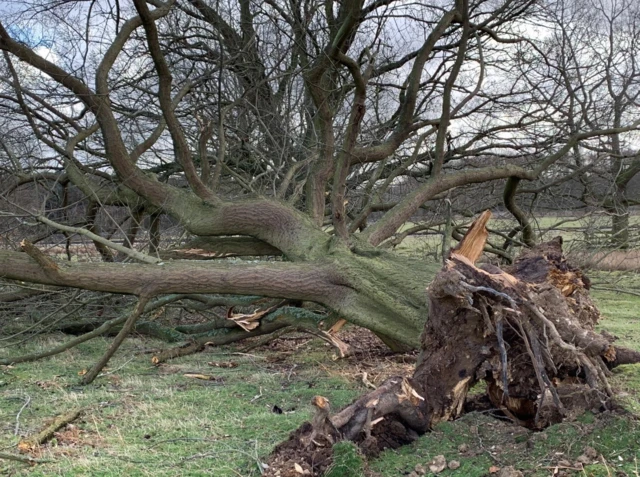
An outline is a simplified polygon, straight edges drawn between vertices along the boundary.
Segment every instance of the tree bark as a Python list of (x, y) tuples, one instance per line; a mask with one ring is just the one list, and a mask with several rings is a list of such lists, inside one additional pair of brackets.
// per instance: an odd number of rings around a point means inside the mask
[(611, 238), (611, 245), (616, 248), (623, 249), (629, 248), (629, 241), (630, 237), (629, 232), (629, 222), (630, 214), (628, 202), (625, 197), (627, 183), (622, 187), (618, 187), (612, 199), (614, 203), (610, 211), (612, 219)]

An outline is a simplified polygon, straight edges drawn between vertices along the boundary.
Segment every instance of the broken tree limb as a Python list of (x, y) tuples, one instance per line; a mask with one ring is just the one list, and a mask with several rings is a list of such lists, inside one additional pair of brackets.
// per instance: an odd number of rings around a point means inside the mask
[(475, 263), (482, 253), (489, 233), (486, 226), (493, 213), (486, 209), (479, 218), (475, 220), (469, 228), (462, 241), (457, 246), (452, 249), (452, 253), (465, 257), (473, 263)]
[(114, 339), (108, 349), (95, 365), (82, 377), (82, 384), (90, 384), (97, 377), (100, 372), (106, 365), (110, 359), (117, 350), (133, 328), (137, 319), (141, 316), (145, 309), (146, 304), (150, 301), (151, 296), (143, 295), (139, 299), (131, 314), (124, 323), (123, 327)]
[(77, 419), (85, 411), (80, 408), (58, 416), (48, 425), (36, 434), (20, 441), (18, 444), (18, 449), (23, 453), (31, 452), (48, 441), (53, 437), (55, 432)]
[(2, 452), (0, 452), (0, 459), (10, 460), (29, 464), (33, 465), (35, 464), (48, 463), (52, 461), (48, 460), (35, 459), (31, 457)]
[(56, 277), (59, 273), (59, 266), (55, 261), (46, 255), (32, 243), (25, 239), (20, 242), (21, 249), (35, 261), (42, 269), (47, 276), (52, 277)]
[[(270, 308), (270, 312), (261, 317), (258, 326), (248, 332), (240, 327), (216, 329), (204, 334), (191, 337), (189, 341), (179, 346), (162, 351), (153, 356), (152, 360), (153, 364), (159, 364), (171, 359), (196, 353), (204, 349), (207, 343), (215, 346), (228, 344), (249, 338), (271, 334), (289, 326), (305, 332), (319, 332), (318, 327), (325, 318), (325, 316), (303, 308), (284, 306), (276, 309)], [(340, 349), (336, 342), (335, 338), (329, 338), (323, 334), (321, 337)], [(343, 347), (342, 352), (349, 351)]]
[(119, 317), (105, 322), (97, 328), (91, 331), (50, 349), (25, 355), (0, 359), (0, 365), (10, 365), (25, 362), (29, 362), (59, 354), (84, 342), (104, 334), (108, 332), (111, 329), (125, 322), (128, 317)]

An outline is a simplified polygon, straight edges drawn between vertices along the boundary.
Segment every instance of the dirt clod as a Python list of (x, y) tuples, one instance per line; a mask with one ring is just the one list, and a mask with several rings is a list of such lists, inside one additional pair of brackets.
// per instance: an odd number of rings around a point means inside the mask
[(597, 459), (598, 455), (597, 451), (592, 447), (588, 446), (586, 446), (583, 451), (583, 454), (587, 457), (593, 460)]
[(427, 470), (425, 466), (421, 464), (417, 464), (414, 469), (415, 473), (418, 475), (426, 475)]
[(577, 463), (582, 464), (588, 464), (592, 463), (593, 459), (591, 459), (585, 455), (583, 454), (576, 459), (576, 460)]
[(461, 465), (459, 461), (455, 460), (453, 460), (448, 463), (448, 467), (450, 470), (454, 470), (458, 469)]
[(466, 444), (460, 444), (458, 447), (458, 449), (459, 453), (464, 454), (468, 452), (469, 450), (469, 446)]
[(441, 472), (446, 468), (447, 464), (445, 457), (442, 455), (437, 455), (429, 464), (429, 469), (431, 472), (436, 474)]
[(503, 468), (497, 473), (497, 477), (523, 477), (523, 473), (512, 466), (508, 466)]

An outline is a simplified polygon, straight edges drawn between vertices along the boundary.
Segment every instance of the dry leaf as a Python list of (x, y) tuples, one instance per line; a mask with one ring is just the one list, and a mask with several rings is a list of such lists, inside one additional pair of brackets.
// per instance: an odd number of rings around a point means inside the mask
[(296, 472), (300, 474), (304, 474), (304, 470), (303, 469), (298, 463), (294, 463), (294, 467)]
[(87, 375), (85, 374), (89, 371), (87, 369), (83, 369), (77, 373), (79, 375), (77, 376), (82, 376)]
[(495, 466), (491, 466), (489, 469), (489, 473), (493, 474), (498, 472), (500, 471), (500, 467)]
[(29, 443), (24, 441), (20, 441), (17, 446), (20, 453), (28, 453), (32, 451), (33, 450), (33, 446)]

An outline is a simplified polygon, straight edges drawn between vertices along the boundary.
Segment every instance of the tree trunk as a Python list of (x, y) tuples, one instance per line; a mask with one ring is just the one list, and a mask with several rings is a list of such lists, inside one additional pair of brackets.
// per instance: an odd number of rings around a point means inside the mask
[(630, 216), (628, 204), (624, 197), (618, 198), (618, 197), (614, 199), (615, 201), (615, 208), (611, 209), (612, 219), (611, 244), (614, 248), (625, 249), (629, 248), (629, 218)]
[[(562, 253), (561, 237), (527, 250), (506, 271), (490, 265), (476, 267), (474, 263), (482, 251), (487, 235), (485, 226), (491, 214), (486, 211), (472, 226), (428, 288), (429, 316), (421, 340), (422, 353), (412, 377), (391, 377), (376, 390), (360, 398), (331, 418), (332, 432), (320, 437), (313, 425), (304, 425), (274, 451), (269, 475), (292, 466), (294, 462), (305, 462), (313, 468), (314, 462), (326, 462), (326, 445), (340, 439), (351, 440), (359, 444), (365, 454), (374, 455), (386, 447), (395, 447), (408, 443), (440, 422), (455, 418), (462, 413), (468, 390), (480, 380), (486, 381), (488, 398), (518, 425), (539, 429), (572, 417), (586, 410), (604, 410), (610, 408), (611, 390), (607, 381), (608, 369), (623, 361), (636, 360), (638, 354), (615, 348), (608, 339), (593, 330), (600, 316), (589, 295), (590, 282), (580, 271), (567, 263)], [(617, 354), (627, 358), (618, 361)]]

